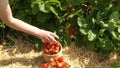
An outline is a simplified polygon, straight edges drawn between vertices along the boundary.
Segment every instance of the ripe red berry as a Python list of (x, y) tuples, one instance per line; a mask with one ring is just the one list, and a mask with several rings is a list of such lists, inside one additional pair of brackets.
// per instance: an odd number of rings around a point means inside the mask
[(55, 45), (56, 47), (60, 47), (60, 43), (58, 42), (56, 42)]
[(60, 47), (56, 47), (53, 49), (58, 50), (60, 49)]
[(56, 64), (56, 66), (57, 68), (61, 68), (63, 65), (60, 63)]
[(54, 49), (56, 47), (54, 45), (50, 45), (50, 48)]
[(47, 64), (43, 64), (39, 67), (42, 68), (47, 68), (48, 67)]
[(60, 63), (64, 66), (67, 66), (67, 62), (64, 61)]
[(58, 61), (61, 62), (63, 62), (64, 61), (63, 56), (59, 56), (61, 57), (58, 57)]
[(50, 53), (48, 49), (44, 49), (44, 53), (47, 54), (49, 54)]
[(54, 57), (54, 60), (55, 62), (58, 61), (58, 57)]

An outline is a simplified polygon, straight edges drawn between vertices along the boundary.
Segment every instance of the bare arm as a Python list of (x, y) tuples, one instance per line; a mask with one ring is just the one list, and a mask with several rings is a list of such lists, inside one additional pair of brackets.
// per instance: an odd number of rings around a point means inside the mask
[(0, 4), (0, 17), (3, 22), (8, 26), (14, 29), (24, 32), (28, 33), (37, 37), (43, 40), (43, 41), (56, 42), (55, 38), (57, 38), (59, 37), (55, 34), (49, 31), (46, 31), (33, 26), (26, 23), (20, 20), (13, 17), (12, 14), (9, 4), (8, 0), (0, 0), (1, 1)]

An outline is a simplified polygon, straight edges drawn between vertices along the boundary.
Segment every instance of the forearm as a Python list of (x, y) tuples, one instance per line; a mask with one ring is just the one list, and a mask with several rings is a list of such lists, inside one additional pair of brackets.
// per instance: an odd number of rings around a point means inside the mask
[(31, 34), (35, 36), (39, 37), (41, 37), (37, 35), (41, 35), (40, 32), (41, 31), (43, 30), (38, 29), (38, 28), (28, 24), (18, 19), (14, 18), (10, 19), (12, 20), (6, 21), (5, 20), (5, 24), (10, 27), (16, 30), (18, 30), (26, 33)]
[(12, 15), (11, 8), (10, 8), (8, 0), (0, 0), (1, 1), (0, 4), (0, 18), (3, 22), (4, 21), (5, 24), (10, 27), (17, 30), (30, 34), (35, 36), (43, 40), (44, 41), (49, 41), (56, 42), (55, 38), (59, 38), (57, 35), (49, 31), (38, 29), (40, 28), (35, 27), (24, 22), (20, 20), (13, 17)]

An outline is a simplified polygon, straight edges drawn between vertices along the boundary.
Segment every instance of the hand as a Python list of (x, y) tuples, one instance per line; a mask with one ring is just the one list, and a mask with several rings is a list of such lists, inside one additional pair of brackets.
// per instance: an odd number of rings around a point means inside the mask
[(51, 42), (52, 43), (57, 42), (55, 39), (55, 38), (59, 39), (59, 38), (56, 34), (49, 31), (41, 30), (40, 30), (39, 34), (39, 38), (45, 42)]

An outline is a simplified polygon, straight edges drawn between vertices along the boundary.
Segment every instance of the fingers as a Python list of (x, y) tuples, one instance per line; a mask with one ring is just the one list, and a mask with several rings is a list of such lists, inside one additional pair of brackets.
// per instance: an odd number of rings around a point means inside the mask
[[(41, 39), (45, 42), (49, 42), (53, 43), (58, 42), (55, 40), (58, 39), (60, 38), (56, 35), (56, 34), (49, 31), (45, 31), (43, 32), (43, 36), (41, 36)], [(55, 39), (55, 38), (56, 38), (56, 39)]]
[(49, 40), (52, 44), (53, 43), (57, 42), (53, 36), (50, 36)]
[(55, 33), (51, 33), (51, 37), (52, 36), (56, 38), (59, 39), (59, 38)]
[(45, 42), (49, 42), (53, 43), (57, 42), (53, 36), (50, 35), (46, 37), (42, 40)]
[(54, 43), (57, 42), (55, 38), (59, 39), (59, 37), (54, 33), (50, 33), (47, 38), (46, 38), (48, 42)]

